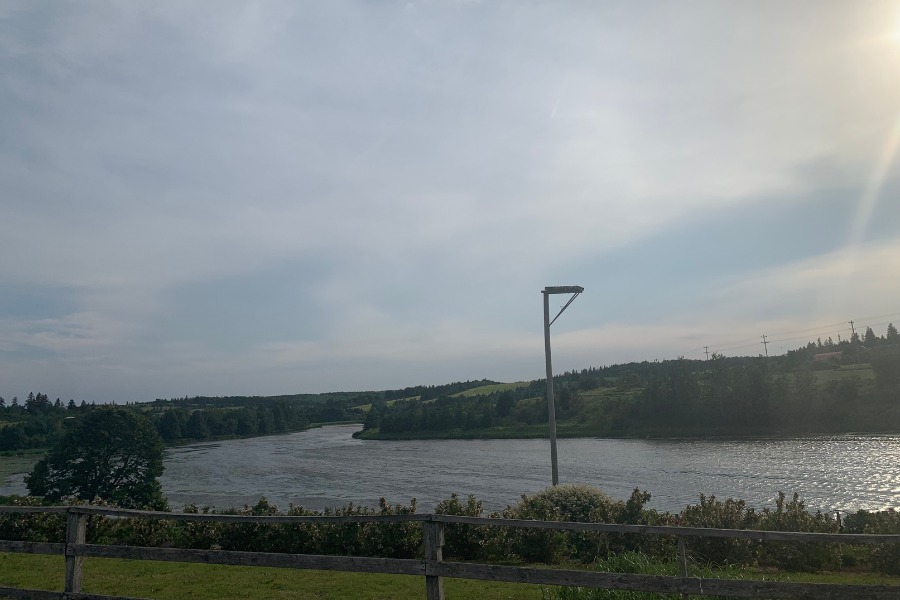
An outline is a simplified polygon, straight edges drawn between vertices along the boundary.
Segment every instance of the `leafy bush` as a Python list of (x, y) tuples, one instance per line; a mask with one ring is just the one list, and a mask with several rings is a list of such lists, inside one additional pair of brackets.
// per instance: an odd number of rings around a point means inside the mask
[[(668, 523), (670, 515), (643, 508), (652, 495), (648, 492), (635, 489), (629, 499), (624, 502), (615, 500), (598, 489), (587, 485), (562, 485), (549, 488), (531, 496), (524, 495), (516, 506), (507, 508), (502, 515), (507, 518), (537, 520), (599, 523), (658, 525)], [(587, 563), (595, 561), (598, 557), (608, 557), (613, 554), (631, 550), (641, 550), (655, 554), (664, 554), (674, 543), (656, 536), (640, 536), (632, 534), (609, 534), (602, 532), (557, 531), (511, 528), (507, 535), (509, 551), (527, 561), (542, 562), (557, 562), (564, 559), (577, 559)]]
[[(0, 539), (18, 541), (49, 542), (65, 542), (66, 515), (62, 514), (40, 513), (0, 513)], [(12, 496), (8, 497), (0, 497), (0, 504), (11, 506), (40, 506), (44, 503), (38, 498), (32, 497)]]
[[(724, 501), (717, 500), (715, 496), (706, 496), (701, 493), (699, 504), (687, 506), (680, 516), (680, 525), (686, 527), (737, 529), (754, 529), (758, 522), (757, 513), (751, 508), (746, 508), (744, 501), (729, 498)], [(754, 564), (758, 553), (759, 543), (753, 540), (726, 538), (693, 538), (686, 539), (686, 549), (695, 560), (717, 566), (732, 564), (739, 564), (743, 565)]]
[[(873, 512), (861, 510), (854, 514), (847, 516), (844, 523), (844, 530), (849, 533), (886, 534), (900, 534), (900, 511), (891, 508), (886, 510)], [(883, 573), (900, 575), (900, 545), (896, 544), (892, 545), (881, 544), (872, 548), (869, 552), (869, 560), (872, 567)]]
[[(225, 550), (231, 550), (369, 556), (395, 558), (414, 558), (421, 554), (421, 523), (326, 523), (322, 524), (214, 523), (200, 522), (186, 524), (196, 529), (184, 540), (192, 543), (199, 538), (205, 547), (218, 546)], [(349, 503), (346, 507), (325, 510), (321, 513), (305, 510), (301, 507), (290, 506), (288, 514), (294, 516), (353, 516), (414, 514), (416, 509), (416, 500), (412, 500), (408, 507), (400, 504), (390, 505), (381, 497), (378, 510)], [(237, 511), (228, 511), (229, 514), (271, 516), (284, 514), (262, 497), (257, 504)]]
[[(763, 544), (760, 559), (760, 563), (788, 570), (801, 571), (819, 570), (825, 567), (837, 565), (840, 561), (840, 551), (838, 546), (833, 544), (786, 542), (768, 542)], [(819, 512), (809, 513), (798, 494), (794, 493), (791, 501), (785, 502), (785, 492), (779, 492), (774, 511), (766, 508), (759, 514), (757, 528), (763, 530), (780, 531), (838, 533), (839, 527), (837, 520)]]
[[(363, 531), (364, 541), (362, 555), (379, 556), (393, 558), (414, 558), (421, 557), (423, 552), (422, 524), (417, 522), (409, 522), (395, 523), (369, 523), (363, 524)], [(415, 514), (417, 506), (416, 498), (412, 499), (409, 506), (399, 504), (389, 505), (384, 498), (379, 498), (379, 510), (372, 514), (387, 515), (398, 515)]]
[[(89, 543), (313, 554), (328, 554), (402, 558), (422, 558), (422, 524), (417, 522), (363, 523), (248, 523), (111, 518), (92, 515), (88, 517), (87, 538)], [(678, 517), (644, 508), (651, 494), (635, 489), (628, 501), (616, 501), (592, 486), (566, 485), (550, 488), (522, 499), (493, 517), (534, 520), (615, 523), (783, 531), (838, 532), (840, 523), (828, 515), (809, 512), (796, 493), (789, 502), (781, 492), (774, 508), (756, 512), (739, 500), (700, 496), (700, 504), (688, 506)], [(468, 560), (524, 560), (530, 562), (555, 562), (568, 560), (611, 565), (618, 560), (635, 561), (636, 552), (654, 564), (671, 562), (675, 554), (675, 537), (595, 532), (562, 531), (449, 524), (445, 528), (445, 557)], [(837, 545), (716, 538), (687, 538), (689, 557), (706, 567), (729, 565), (751, 566), (757, 564), (792, 570), (819, 570), (839, 565), (872, 567), (888, 574), (900, 574), (900, 545), (857, 546)], [(46, 513), (0, 513), (0, 539), (57, 542), (65, 540), (66, 515)], [(417, 503), (391, 505), (382, 498), (377, 509), (352, 505), (319, 513), (291, 505), (286, 514), (263, 498), (258, 503), (222, 514), (316, 516), (414, 514)], [(859, 511), (844, 518), (844, 533), (900, 534), (900, 512), (891, 509), (877, 512)], [(464, 501), (456, 494), (436, 505), (436, 514), (482, 516), (484, 506), (472, 495)], [(40, 506), (45, 503), (34, 497), (0, 497), (0, 504)], [(214, 512), (191, 505), (184, 508), (185, 513)]]
[[(453, 523), (444, 525), (445, 543), (443, 549), (444, 557), (466, 560), (484, 560), (501, 554), (499, 538), (497, 528)], [(457, 494), (452, 494), (450, 499), (441, 501), (436, 507), (434, 513), (439, 514), (478, 517), (483, 516), (483, 504), (473, 495), (469, 495), (464, 504)]]
[[(174, 537), (179, 525), (176, 521), (139, 518), (108, 518), (98, 515), (89, 515), (87, 519), (86, 530), (87, 543), (98, 544), (160, 547), (172, 546)], [(108, 507), (114, 507), (111, 503), (103, 501), (95, 501), (91, 506)]]

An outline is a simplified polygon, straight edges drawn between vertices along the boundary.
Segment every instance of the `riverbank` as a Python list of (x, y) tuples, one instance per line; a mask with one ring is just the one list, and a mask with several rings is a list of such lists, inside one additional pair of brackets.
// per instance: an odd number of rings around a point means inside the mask
[[(725, 434), (719, 433), (706, 435), (701, 432), (693, 432), (673, 433), (669, 431), (653, 433), (599, 433), (584, 426), (564, 423), (557, 426), (557, 438), (576, 440), (582, 439), (635, 440), (717, 441), (768, 440), (798, 440), (818, 438), (825, 436), (900, 436), (900, 431), (895, 430), (871, 431), (826, 431), (798, 433), (781, 433), (749, 434), (745, 433)], [(472, 429), (456, 429), (445, 431), (424, 431), (389, 433), (384, 433), (377, 429), (363, 429), (353, 434), (353, 438), (362, 440), (383, 441), (467, 440), (525, 440), (548, 439), (548, 424), (514, 427), (508, 426)]]
[[(241, 436), (235, 434), (231, 435), (213, 436), (200, 439), (181, 438), (176, 442), (164, 442), (164, 448), (174, 448), (203, 443), (253, 439), (294, 434), (310, 430), (317, 429), (328, 426), (355, 425), (362, 425), (358, 420), (345, 420), (343, 421), (323, 422), (311, 423), (303, 427), (270, 433)], [(42, 452), (46, 452), (45, 448)]]
[(5, 452), (0, 455), (0, 486), (8, 477), (18, 474), (30, 472), (36, 462), (45, 455), (46, 449), (32, 449), (12, 452)]

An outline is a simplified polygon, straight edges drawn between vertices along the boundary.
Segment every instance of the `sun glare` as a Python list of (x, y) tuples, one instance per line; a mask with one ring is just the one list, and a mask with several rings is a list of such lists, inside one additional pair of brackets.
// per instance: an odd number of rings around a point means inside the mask
[(891, 36), (890, 34), (890, 39), (894, 44), (900, 45), (900, 7), (895, 11), (895, 16), (893, 22), (894, 27)]

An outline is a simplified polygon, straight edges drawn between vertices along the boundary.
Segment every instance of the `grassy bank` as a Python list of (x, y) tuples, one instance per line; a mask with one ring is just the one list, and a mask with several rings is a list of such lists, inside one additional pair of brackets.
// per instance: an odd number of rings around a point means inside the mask
[(35, 463), (46, 454), (46, 449), (33, 449), (14, 452), (7, 452), (0, 454), (0, 482), (4, 482), (8, 477), (17, 473), (27, 473), (31, 471)]

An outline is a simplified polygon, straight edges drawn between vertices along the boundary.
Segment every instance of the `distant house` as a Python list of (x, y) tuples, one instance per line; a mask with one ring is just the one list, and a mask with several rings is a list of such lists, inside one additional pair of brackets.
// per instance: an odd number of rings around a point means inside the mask
[(813, 362), (841, 362), (843, 353), (843, 351), (836, 351), (838, 352), (818, 353), (813, 356)]

